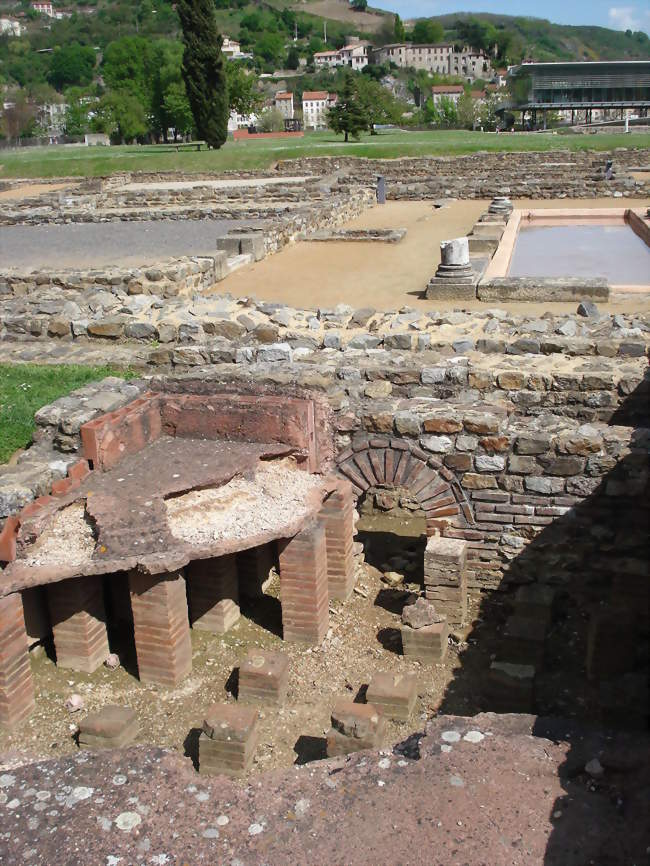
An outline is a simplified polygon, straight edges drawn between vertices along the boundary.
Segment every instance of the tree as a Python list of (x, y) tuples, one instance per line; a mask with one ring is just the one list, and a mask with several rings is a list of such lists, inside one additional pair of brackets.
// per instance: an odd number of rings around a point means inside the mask
[(287, 55), (286, 66), (287, 69), (296, 70), (299, 66), (299, 61), (300, 59), (298, 50), (293, 45), (289, 50)]
[(466, 91), (458, 100), (456, 106), (457, 122), (460, 127), (468, 129), (473, 129), (477, 113), (476, 105), (470, 93)]
[(254, 73), (246, 68), (243, 63), (230, 61), (226, 66), (228, 87), (229, 105), (230, 110), (244, 116), (252, 113), (258, 109), (263, 101), (263, 96), (257, 90), (258, 79)]
[(395, 13), (394, 28), (394, 38), (396, 42), (403, 42), (405, 39), (405, 29), (402, 21), (399, 15)]
[(120, 142), (130, 142), (139, 137), (144, 136), (147, 132), (147, 118), (141, 103), (134, 94), (126, 90), (108, 92), (98, 104), (92, 124), (94, 130), (118, 138)]
[(412, 36), (413, 42), (421, 44), (434, 44), (443, 41), (444, 31), (441, 24), (430, 19), (421, 19), (416, 22), (414, 26)]
[(221, 48), (223, 40), (216, 27), (213, 0), (178, 0), (177, 9), (183, 33), (184, 50), (182, 71), (188, 98), (198, 135), (212, 147), (220, 148), (227, 139), (229, 111), (227, 76)]
[(344, 133), (346, 143), (349, 139), (349, 134), (357, 141), (362, 131), (368, 128), (369, 122), (367, 114), (361, 102), (356, 84), (352, 72), (348, 70), (345, 76), (343, 89), (335, 106), (328, 112), (328, 122), (334, 133)]
[(191, 132), (193, 125), (193, 118), (189, 103), (183, 82), (171, 82), (164, 93), (163, 106), (170, 125), (174, 130), (174, 135), (185, 135)]
[(257, 127), (263, 132), (276, 132), (284, 130), (284, 118), (281, 112), (276, 107), (263, 111), (257, 123)]
[(95, 65), (95, 54), (93, 49), (87, 46), (83, 46), (75, 42), (65, 46), (56, 48), (52, 55), (48, 80), (58, 91), (69, 86), (86, 86), (91, 83)]
[(351, 4), (352, 8), (356, 11), (366, 11), (368, 5), (367, 0), (351, 0)]
[(9, 140), (30, 136), (34, 130), (36, 119), (36, 107), (28, 102), (23, 91), (20, 91), (14, 95), (5, 95), (5, 105), (9, 106), (5, 108), (1, 119), (2, 131)]

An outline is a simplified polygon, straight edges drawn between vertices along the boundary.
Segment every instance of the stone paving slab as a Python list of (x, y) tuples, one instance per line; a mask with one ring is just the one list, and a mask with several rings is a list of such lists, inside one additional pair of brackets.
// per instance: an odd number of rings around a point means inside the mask
[[(65, 866), (93, 863), (148, 863), (178, 866), (182, 863), (225, 863), (246, 866), (310, 863), (331, 866), (444, 866), (461, 861), (468, 866), (583, 866), (587, 863), (627, 866), (645, 861), (649, 841), (645, 798), (650, 768), (647, 735), (593, 734), (560, 719), (550, 724), (531, 716), (482, 714), (472, 718), (439, 716), (427, 725), (426, 735), (416, 734), (392, 751), (357, 753), (259, 776), (255, 786), (245, 787), (223, 777), (208, 779), (195, 773), (189, 760), (156, 747), (115, 750), (14, 767), (0, 774), (0, 864), (29, 862)], [(584, 767), (597, 755), (603, 776), (591, 777)]]

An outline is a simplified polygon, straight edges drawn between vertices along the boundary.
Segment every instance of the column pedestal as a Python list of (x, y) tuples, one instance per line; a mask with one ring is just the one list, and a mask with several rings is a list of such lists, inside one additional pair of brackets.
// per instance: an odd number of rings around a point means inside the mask
[(149, 575), (131, 571), (129, 578), (139, 676), (141, 681), (171, 687), (177, 686), (192, 669), (192, 655), (185, 581), (181, 571), (158, 575)]
[(92, 673), (102, 665), (109, 653), (102, 579), (98, 576), (90, 576), (69, 579), (48, 585), (47, 590), (48, 603), (56, 653), (57, 666), (87, 673)]
[(326, 536), (324, 526), (319, 522), (303, 530), (291, 539), (279, 543), (280, 576), (281, 580), (280, 588), (284, 639), (318, 645), (324, 639), (328, 626), (328, 593)]
[(30, 716), (35, 706), (34, 691), (29, 658), (27, 637), (25, 627), (22, 602), (19, 592), (0, 598), (0, 723), (12, 728)]
[(339, 481), (336, 492), (331, 494), (324, 503), (319, 516), (325, 527), (327, 558), (327, 573), (329, 598), (346, 600), (353, 592), (355, 573), (353, 549), (354, 531), (354, 501), (351, 484), (346, 481)]
[(227, 632), (240, 618), (237, 569), (235, 555), (228, 555), (223, 557), (193, 561), (186, 570), (191, 627), (221, 634)]

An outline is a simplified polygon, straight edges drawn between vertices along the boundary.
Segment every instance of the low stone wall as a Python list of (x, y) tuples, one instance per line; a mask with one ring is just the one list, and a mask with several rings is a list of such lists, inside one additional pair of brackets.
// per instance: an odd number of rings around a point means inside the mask
[[(465, 156), (408, 158), (383, 160), (348, 157), (313, 157), (282, 161), (277, 170), (285, 174), (313, 173), (328, 173), (338, 170), (347, 170), (351, 181), (374, 184), (378, 175), (385, 176), (387, 197), (391, 199), (408, 200), (434, 199), (453, 196), (462, 199), (489, 199), (506, 192), (513, 198), (582, 198), (644, 196), (650, 194), (650, 182), (634, 179), (629, 172), (631, 168), (647, 160), (647, 149), (617, 148), (612, 153), (563, 150), (559, 147), (554, 151), (542, 152), (497, 153), (481, 152)], [(613, 158), (615, 176), (609, 181), (603, 177), (607, 158)]]
[[(389, 382), (390, 368), (383, 371), (386, 378), (362, 379), (355, 367), (329, 377), (307, 367), (271, 364), (254, 368), (212, 367), (183, 378), (162, 377), (125, 384), (113, 379), (87, 387), (37, 412), (38, 441), (14, 466), (0, 473), (1, 517), (5, 517), (47, 490), (56, 469), (61, 475), (79, 458), (81, 425), (121, 405), (145, 390), (204, 395), (223, 392), (293, 395), (309, 390), (326, 394), (334, 414), (336, 460), (361, 497), (367, 489), (386, 486), (388, 453), (392, 454), (390, 478), (396, 478), (399, 461), (405, 460), (397, 484), (414, 490), (418, 465), (427, 464), (457, 492), (448, 509), (442, 502), (434, 526), (445, 536), (466, 539), (470, 552), (470, 585), (476, 588), (495, 588), (513, 583), (537, 581), (562, 587), (579, 564), (572, 549), (579, 532), (581, 547), (593, 547), (595, 584), (607, 569), (636, 573), (639, 564), (617, 562), (623, 554), (614, 547), (602, 547), (603, 518), (613, 521), (612, 540), (623, 525), (638, 541), (647, 528), (648, 500), (644, 495), (648, 482), (647, 452), (650, 441), (648, 426), (632, 425), (625, 404), (618, 415), (624, 424), (587, 423), (547, 411), (533, 417), (526, 414), (526, 384), (511, 378), (509, 390), (492, 395), (472, 387), (467, 368), (452, 364), (422, 369), (420, 384), (410, 387)], [(516, 564), (532, 544), (537, 552), (540, 536), (553, 526), (558, 555), (554, 570), (537, 574)], [(635, 389), (648, 400), (641, 377)], [(557, 392), (564, 404), (570, 403), (570, 392)], [(384, 396), (376, 398), (378, 383)]]

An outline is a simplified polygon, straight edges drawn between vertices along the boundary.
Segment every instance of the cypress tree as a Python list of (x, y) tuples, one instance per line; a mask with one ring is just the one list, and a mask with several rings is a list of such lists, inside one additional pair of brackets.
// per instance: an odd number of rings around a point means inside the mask
[(176, 6), (182, 27), (184, 47), (182, 73), (190, 106), (199, 138), (204, 139), (210, 147), (220, 148), (227, 139), (227, 127), (229, 115), (229, 105), (225, 62), (221, 51), (222, 39), (215, 24), (213, 0), (177, 0)]

